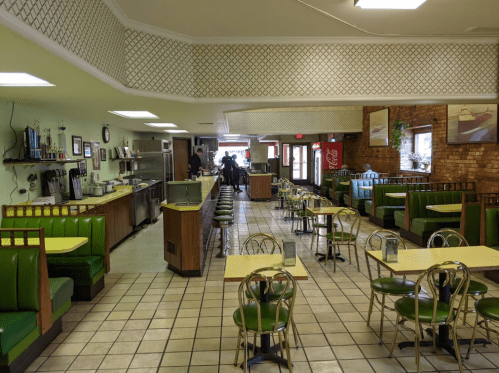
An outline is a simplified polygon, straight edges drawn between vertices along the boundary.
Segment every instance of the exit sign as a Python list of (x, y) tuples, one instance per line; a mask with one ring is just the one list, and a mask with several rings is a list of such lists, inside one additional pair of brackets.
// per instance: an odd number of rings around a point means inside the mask
[(301, 134), (297, 134), (296, 137), (296, 139), (302, 139), (303, 137), (303, 135)]

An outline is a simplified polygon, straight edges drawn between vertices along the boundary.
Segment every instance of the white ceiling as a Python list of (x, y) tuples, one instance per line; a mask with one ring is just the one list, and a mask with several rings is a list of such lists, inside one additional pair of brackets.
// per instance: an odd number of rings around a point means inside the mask
[[(106, 0), (107, 3), (114, 3), (129, 20), (181, 34), (194, 38), (207, 38), (298, 37), (356, 37), (385, 36), (467, 36), (480, 34), (499, 35), (499, 0), (428, 0), (416, 10), (372, 10), (362, 9), (354, 6), (354, 0), (116, 0)], [(469, 29), (477, 27), (481, 29), (470, 33)]]

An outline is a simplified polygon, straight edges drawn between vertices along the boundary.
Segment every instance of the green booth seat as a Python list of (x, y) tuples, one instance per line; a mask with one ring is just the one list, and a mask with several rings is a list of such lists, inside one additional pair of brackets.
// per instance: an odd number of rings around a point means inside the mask
[(50, 278), (49, 281), (50, 291), (50, 295), (52, 303), (53, 321), (55, 321), (64, 315), (71, 307), (71, 297), (73, 296), (74, 288), (74, 283), (73, 279), (69, 278), (61, 277), (63, 278)]
[[(366, 212), (369, 213), (369, 221), (383, 228), (394, 228), (396, 225), (394, 215), (396, 211), (401, 211), (405, 210), (405, 199), (389, 197), (385, 194), (390, 193), (405, 193), (407, 188), (406, 184), (389, 184), (375, 183), (373, 186), (371, 206), (369, 212), (366, 201)], [(410, 185), (408, 189), (412, 189)]]
[(346, 206), (344, 196), (346, 194), (348, 194), (349, 186), (340, 184), (340, 182), (345, 182), (350, 180), (351, 176), (332, 176), (332, 189), (331, 194), (333, 203), (339, 206)]
[[(495, 208), (485, 208), (485, 245), (496, 250), (499, 250), (499, 209)], [(499, 284), (499, 270), (495, 270), (493, 271), (486, 271), (484, 274), (486, 278), (495, 282)]]
[(368, 200), (364, 202), (365, 212), (370, 215), (372, 214), (372, 200)]
[(398, 211), (394, 211), (394, 217), (395, 225), (399, 227), (400, 228), (404, 228), (405, 220), (405, 210), (400, 210)]
[(55, 254), (47, 255), (49, 278), (68, 277), (74, 280), (74, 290), (73, 301), (90, 300), (104, 287), (104, 278), (106, 271), (106, 226), (104, 216), (79, 216), (77, 217), (19, 217), (2, 219), (2, 228), (44, 228), (46, 237), (86, 237), (88, 242), (75, 250), (64, 254)]

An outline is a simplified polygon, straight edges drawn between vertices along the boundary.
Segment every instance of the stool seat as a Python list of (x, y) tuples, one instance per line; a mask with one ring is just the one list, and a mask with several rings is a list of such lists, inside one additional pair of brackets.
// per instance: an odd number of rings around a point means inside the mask
[(231, 210), (218, 210), (213, 213), (217, 216), (228, 216), (233, 214), (233, 211)]
[(233, 222), (233, 218), (228, 216), (216, 216), (212, 218), (213, 221), (218, 222)]

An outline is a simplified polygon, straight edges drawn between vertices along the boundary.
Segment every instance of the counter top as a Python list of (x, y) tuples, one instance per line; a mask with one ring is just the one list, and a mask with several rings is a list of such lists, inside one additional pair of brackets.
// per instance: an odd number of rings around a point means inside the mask
[(178, 206), (174, 203), (168, 204), (166, 200), (161, 203), (161, 206), (167, 208), (174, 210), (181, 211), (197, 211), (201, 209), (203, 204), (211, 193), (212, 188), (218, 180), (218, 176), (204, 176), (197, 178), (197, 181), (201, 181), (201, 185), (202, 201), (199, 205), (183, 206)]
[(250, 173), (247, 169), (246, 173), (247, 171), (248, 176), (272, 176), (272, 174), (270, 173)]

